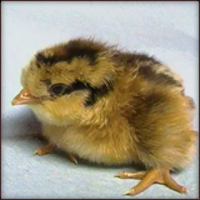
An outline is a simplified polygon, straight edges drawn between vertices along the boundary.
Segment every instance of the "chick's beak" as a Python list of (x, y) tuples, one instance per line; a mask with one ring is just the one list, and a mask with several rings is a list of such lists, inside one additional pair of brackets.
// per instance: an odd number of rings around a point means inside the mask
[(18, 105), (27, 104), (31, 104), (40, 103), (40, 99), (31, 94), (30, 90), (26, 87), (27, 88), (22, 89), (18, 95), (12, 100), (12, 105)]

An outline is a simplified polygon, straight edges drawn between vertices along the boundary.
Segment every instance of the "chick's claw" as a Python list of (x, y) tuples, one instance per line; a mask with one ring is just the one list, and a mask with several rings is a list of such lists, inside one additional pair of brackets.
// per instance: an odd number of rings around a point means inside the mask
[(187, 189), (183, 186), (179, 185), (175, 180), (174, 181), (169, 172), (170, 171), (166, 171), (164, 174), (164, 182), (167, 186), (176, 191), (180, 193), (187, 193)]
[(164, 184), (170, 188), (180, 193), (187, 193), (187, 192), (186, 188), (176, 183), (172, 178), (169, 172), (169, 170), (157, 169), (153, 169), (151, 170), (146, 172), (142, 171), (143, 172), (129, 173), (122, 173), (115, 176), (123, 179), (126, 178), (142, 179), (141, 180), (138, 185), (137, 185), (125, 193), (125, 195), (129, 195), (133, 196), (138, 194), (150, 187), (151, 185), (155, 183)]
[(68, 157), (70, 161), (77, 165), (78, 163), (77, 159), (76, 158), (73, 154), (68, 154)]
[(34, 151), (34, 155), (39, 155), (40, 156), (52, 153), (54, 149), (55, 148), (51, 145), (49, 145), (38, 149)]

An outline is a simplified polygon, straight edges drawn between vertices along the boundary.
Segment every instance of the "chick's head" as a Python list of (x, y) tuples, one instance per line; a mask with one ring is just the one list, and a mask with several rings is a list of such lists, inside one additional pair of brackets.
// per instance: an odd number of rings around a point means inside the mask
[(28, 104), (40, 119), (53, 124), (64, 125), (70, 122), (74, 122), (93, 117), (91, 113), (97, 112), (98, 108), (105, 106), (107, 98), (113, 89), (113, 86), (116, 80), (116, 73), (113, 64), (110, 59), (114, 51), (107, 45), (89, 40), (77, 39), (39, 51), (31, 61), (29, 65), (22, 70), (21, 83), (24, 89), (13, 99), (13, 105)]

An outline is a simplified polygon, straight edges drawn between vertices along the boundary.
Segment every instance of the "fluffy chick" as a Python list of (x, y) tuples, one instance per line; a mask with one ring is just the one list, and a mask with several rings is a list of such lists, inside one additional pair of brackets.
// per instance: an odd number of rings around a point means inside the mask
[(75, 156), (94, 162), (111, 165), (116, 164), (143, 164), (148, 170), (143, 172), (117, 174), (117, 177), (142, 179), (139, 184), (125, 194), (136, 195), (155, 183), (165, 184), (169, 187), (181, 193), (185, 193), (186, 189), (175, 182), (169, 174), (169, 170), (185, 168), (191, 161), (195, 147), (196, 134), (192, 126), (192, 122), (194, 115), (194, 103), (192, 99), (184, 94), (183, 80), (166, 66), (155, 59), (144, 54), (124, 52), (119, 51), (115, 48), (103, 43), (88, 39), (74, 39), (74, 40), (47, 48), (38, 52), (27, 67), (23, 68), (21, 79), (23, 89), (13, 101), (13, 105), (26, 104), (32, 109), (42, 124), (42, 133), (50, 145), (35, 152), (36, 154), (41, 155), (52, 152), (54, 145), (67, 153), (76, 161)]

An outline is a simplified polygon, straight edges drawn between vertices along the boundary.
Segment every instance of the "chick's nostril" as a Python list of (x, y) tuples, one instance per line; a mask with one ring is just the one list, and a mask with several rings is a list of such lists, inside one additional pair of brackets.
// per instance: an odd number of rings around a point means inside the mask
[(30, 97), (30, 94), (27, 93), (23, 94), (24, 93), (20, 94), (20, 97), (24, 99), (26, 99)]
[(28, 97), (32, 96), (30, 90), (28, 88), (24, 88), (21, 92), (20, 96), (23, 97)]
[(30, 93), (26, 92), (22, 95), (26, 96), (30, 96)]

